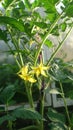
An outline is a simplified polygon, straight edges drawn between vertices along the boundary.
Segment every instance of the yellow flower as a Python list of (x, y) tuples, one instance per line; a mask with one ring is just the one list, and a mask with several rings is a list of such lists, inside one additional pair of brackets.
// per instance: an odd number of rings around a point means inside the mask
[(32, 73), (36, 74), (37, 78), (39, 75), (42, 75), (46, 77), (47, 77), (45, 70), (48, 70), (49, 67), (43, 65), (42, 61), (37, 67), (32, 67), (33, 71), (32, 69)]
[(23, 80), (28, 81), (32, 83), (36, 82), (36, 80), (31, 76), (33, 75), (30, 75), (29, 71), (28, 73), (28, 66), (29, 65), (25, 66), (18, 72), (18, 74)]

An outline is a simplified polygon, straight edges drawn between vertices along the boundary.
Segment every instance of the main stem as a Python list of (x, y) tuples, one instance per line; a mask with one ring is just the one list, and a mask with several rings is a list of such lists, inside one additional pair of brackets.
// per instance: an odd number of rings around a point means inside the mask
[[(45, 95), (43, 90), (43, 95), (41, 95), (41, 100), (40, 104), (41, 102), (40, 107), (40, 113), (42, 116), (43, 118), (44, 116), (44, 95)], [(44, 124), (43, 120), (41, 120), (40, 125), (40, 129), (43, 130), (44, 130)]]
[(29, 102), (31, 108), (34, 109), (34, 105), (33, 101), (32, 94), (31, 86), (28, 86), (27, 82), (26, 85), (26, 90)]
[(64, 103), (67, 116), (69, 125), (70, 127), (71, 123), (69, 113), (66, 101), (64, 93), (63, 87), (61, 82), (59, 82), (62, 94), (62, 96)]
[[(44, 117), (44, 100), (45, 94), (44, 90), (45, 84), (44, 83), (44, 79), (42, 79), (40, 92), (40, 96), (39, 101), (37, 105), (38, 110), (42, 117)], [(44, 121), (42, 119), (40, 122), (40, 127), (39, 125), (40, 130), (44, 130)]]
[[(28, 86), (28, 83), (26, 83), (26, 90), (28, 98), (28, 99), (30, 106), (34, 111), (35, 109), (33, 99), (32, 94), (32, 92), (31, 88), (32, 90), (32, 85)], [(39, 128), (39, 120), (36, 120), (36, 123)]]

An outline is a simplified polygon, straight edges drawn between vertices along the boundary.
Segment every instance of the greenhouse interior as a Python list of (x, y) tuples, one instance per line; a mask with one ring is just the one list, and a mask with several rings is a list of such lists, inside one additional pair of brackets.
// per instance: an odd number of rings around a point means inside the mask
[(73, 0), (0, 0), (0, 130), (73, 130), (73, 27)]

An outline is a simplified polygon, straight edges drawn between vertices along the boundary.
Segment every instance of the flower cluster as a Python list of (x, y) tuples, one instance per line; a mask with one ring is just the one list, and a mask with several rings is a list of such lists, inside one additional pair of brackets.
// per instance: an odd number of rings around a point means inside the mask
[(34, 67), (30, 67), (33, 69), (30, 71), (29, 70), (29, 66), (27, 65), (21, 68), (21, 69), (18, 73), (18, 74), (20, 77), (21, 78), (26, 81), (28, 81), (32, 83), (35, 83), (37, 81), (34, 77), (35, 74), (37, 78), (38, 76), (42, 75), (46, 77), (47, 77), (47, 75), (45, 71), (48, 70), (49, 67), (43, 65), (42, 61), (38, 66)]

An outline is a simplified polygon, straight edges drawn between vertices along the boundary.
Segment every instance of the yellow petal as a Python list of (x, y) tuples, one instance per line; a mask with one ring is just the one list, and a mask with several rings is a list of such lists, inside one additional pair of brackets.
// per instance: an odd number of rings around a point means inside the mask
[(32, 69), (31, 73), (36, 74), (37, 78), (40, 74), (40, 68), (38, 67), (32, 67), (33, 71)]
[(50, 67), (47, 66), (44, 66), (42, 62), (42, 60), (39, 66), (41, 70), (46, 70)]
[(37, 82), (36, 81), (34, 78), (30, 77), (28, 79), (29, 82), (33, 83)]
[(46, 77), (47, 77), (46, 72), (45, 74), (45, 70), (48, 70), (49, 67), (48, 66), (44, 66), (41, 60), (41, 63), (36, 67), (32, 67), (32, 71), (31, 72), (35, 74), (36, 74), (37, 78), (40, 74), (42, 75)]
[(37, 77), (41, 74), (40, 73), (39, 68), (35, 73)]
[(23, 75), (19, 74), (18, 74), (20, 78), (24, 79)]
[(46, 74), (45, 71), (41, 71), (41, 75), (45, 76), (46, 78), (47, 76)]
[(28, 81), (32, 83), (36, 82), (36, 80), (29, 75), (24, 76), (24, 75), (19, 74), (20, 78), (21, 78), (26, 81)]
[(21, 73), (22, 75), (26, 75), (28, 72), (28, 66), (29, 65), (25, 66), (21, 69)]

